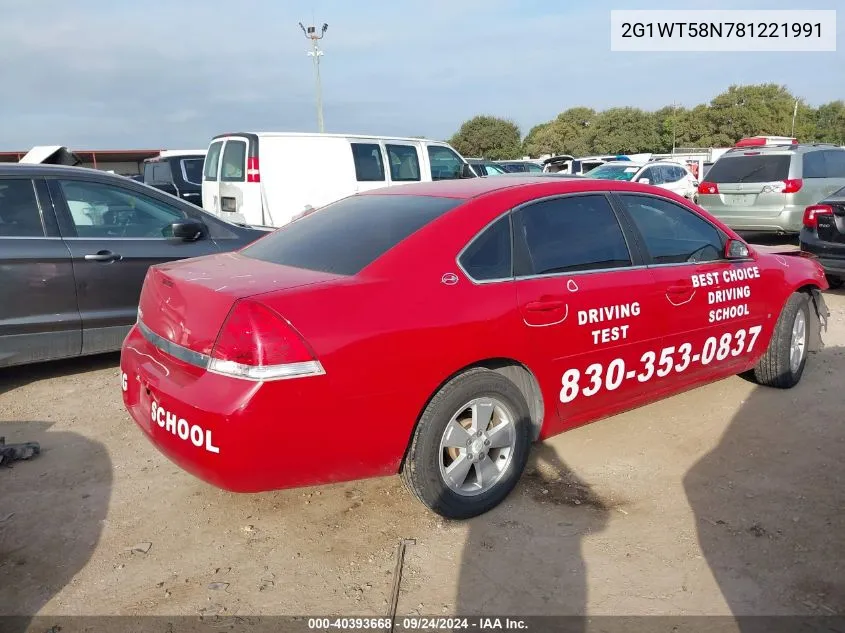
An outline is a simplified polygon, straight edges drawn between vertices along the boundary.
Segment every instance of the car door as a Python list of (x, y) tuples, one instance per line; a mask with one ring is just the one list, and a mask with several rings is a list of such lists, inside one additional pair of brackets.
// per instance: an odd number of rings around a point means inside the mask
[(763, 273), (752, 258), (730, 260), (725, 258), (726, 235), (709, 221), (689, 208), (657, 195), (625, 193), (615, 194), (636, 231), (649, 259), (648, 263), (659, 296), (657, 309), (664, 314), (666, 327), (664, 345), (654, 363), (675, 379), (676, 388), (721, 374), (728, 375), (746, 361), (746, 355), (751, 352), (769, 312), (762, 290), (767, 283), (778, 283), (776, 279), (768, 279), (778, 271)]
[(138, 300), (146, 272), (150, 265), (218, 252), (218, 247), (205, 233), (193, 242), (169, 237), (171, 223), (188, 219), (182, 209), (159, 198), (109, 181), (67, 178), (50, 180), (51, 193), (59, 216), (60, 227), (72, 257), (78, 303), (82, 321), (82, 353), (94, 353), (118, 349), (129, 328), (136, 320)]
[(179, 197), (180, 193), (174, 182), (174, 175), (171, 170), (171, 164), (166, 160), (158, 160), (154, 161), (147, 161), (144, 166), (144, 183), (170, 194)]
[(204, 164), (203, 172), (202, 191), (202, 207), (206, 210), (219, 216), (221, 215), (220, 200), (219, 165), (224, 141), (221, 139), (210, 144)]
[(538, 363), (537, 373), (545, 394), (554, 394), (560, 418), (549, 429), (553, 433), (618, 410), (647, 396), (653, 376), (642, 373), (640, 360), (646, 352), (660, 347), (662, 314), (655, 312), (656, 299), (650, 274), (636, 248), (629, 247), (629, 238), (604, 193), (592, 193), (554, 197), (530, 203), (514, 211), (514, 268), (517, 298), (527, 338)]
[(658, 167), (663, 177), (663, 182), (662, 187), (681, 196), (685, 196), (688, 192), (688, 185), (685, 178), (686, 172), (680, 167), (665, 165)]
[(54, 212), (43, 180), (18, 177), (0, 177), (0, 367), (30, 362), (43, 361), (78, 355), (81, 350), (81, 329), (71, 257), (67, 246), (59, 237)]

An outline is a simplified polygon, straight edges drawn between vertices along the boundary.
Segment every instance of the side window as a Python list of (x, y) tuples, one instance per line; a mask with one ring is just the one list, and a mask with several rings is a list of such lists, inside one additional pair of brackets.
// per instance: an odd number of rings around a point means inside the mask
[(829, 150), (825, 152), (826, 154), (826, 165), (827, 177), (832, 178), (845, 178), (845, 150)]
[(680, 181), (684, 177), (685, 173), (682, 168), (675, 166), (665, 166), (664, 169), (665, 175), (664, 179), (665, 183), (672, 183)]
[(526, 170), (527, 172), (536, 173), (541, 173), (543, 172), (543, 168), (538, 165), (534, 163), (526, 163)]
[(656, 178), (656, 171), (654, 167), (649, 167), (644, 169), (637, 179), (637, 181), (641, 181), (644, 179), (648, 179), (650, 184), (656, 184), (655, 180)]
[(225, 143), (221, 165), (220, 182), (244, 182), (245, 178), (246, 158), (246, 142), (237, 140), (230, 140)]
[(150, 182), (161, 184), (171, 182), (171, 173), (169, 164), (165, 162), (151, 163), (152, 170), (151, 171)]
[(28, 179), (0, 179), (0, 237), (41, 237), (45, 235), (38, 204), (32, 180)]
[(803, 172), (802, 177), (806, 179), (821, 178), (828, 177), (825, 156), (827, 152), (821, 151), (811, 151), (803, 155)]
[(386, 145), (388, 160), (390, 165), (391, 181), (420, 181), (420, 169), (418, 153), (416, 147), (408, 145)]
[(517, 275), (537, 275), (617, 268), (631, 266), (632, 262), (622, 231), (614, 212), (604, 195), (594, 194), (552, 199), (534, 203), (518, 210), (514, 229), (527, 248), (527, 263), (530, 269), (515, 271)]
[(60, 181), (60, 185), (79, 237), (102, 238), (160, 238), (169, 237), (168, 232), (172, 223), (185, 217), (178, 209), (152, 198), (121, 187), (85, 181)]
[(355, 167), (357, 181), (362, 182), (385, 181), (385, 172), (383, 162), (381, 149), (378, 144), (360, 143), (350, 143), (352, 151)]
[(469, 276), (478, 281), (512, 278), (512, 247), (510, 215), (508, 214), (496, 221), (470, 243), (459, 259), (461, 265)]
[(717, 261), (723, 259), (723, 248), (724, 244), (721, 233), (711, 224), (696, 214), (672, 202), (655, 197), (632, 194), (619, 194), (625, 205), (629, 214), (645, 241), (646, 247), (654, 263), (659, 264)]
[(434, 145), (429, 145), (427, 149), (429, 158), (431, 164), (432, 180), (456, 179), (460, 178), (464, 163), (456, 153), (447, 147)]
[(205, 161), (204, 172), (204, 180), (209, 181), (213, 181), (217, 180), (218, 167), (219, 157), (223, 142), (221, 140), (210, 145)]

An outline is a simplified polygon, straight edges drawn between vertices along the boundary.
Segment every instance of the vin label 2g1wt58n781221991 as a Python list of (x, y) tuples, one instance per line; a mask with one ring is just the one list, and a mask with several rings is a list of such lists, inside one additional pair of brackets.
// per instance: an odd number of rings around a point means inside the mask
[[(822, 269), (811, 257), (761, 252), (686, 198), (648, 184), (523, 176), (423, 183), (359, 193), (311, 213), (236, 252), (152, 267), (143, 287), (138, 321), (124, 342), (121, 360), (124, 402), (135, 421), (156, 447), (184, 469), (222, 489), (251, 492), (401, 473), (413, 495), (441, 516), (467, 519), (502, 503), (521, 476), (531, 443), (596, 420), (729, 375), (749, 372), (760, 384), (786, 389), (800, 381), (810, 351), (819, 346), (828, 312), (820, 291), (828, 288)], [(319, 459), (310, 451), (289, 451), (279, 460), (277, 447), (306, 445), (319, 440)]]

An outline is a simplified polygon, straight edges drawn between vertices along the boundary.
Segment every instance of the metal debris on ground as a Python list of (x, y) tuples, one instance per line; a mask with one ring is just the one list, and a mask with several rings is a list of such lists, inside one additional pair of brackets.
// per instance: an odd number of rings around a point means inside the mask
[(396, 564), (394, 572), (392, 594), (389, 615), (391, 619), (391, 633), (394, 631), (394, 622), (398, 605), (399, 592), (400, 592), (401, 577), (404, 561), (404, 556), (407, 545), (416, 543), (416, 539), (402, 539), (397, 550)]
[(28, 460), (40, 453), (40, 444), (36, 442), (31, 442), (12, 444), (6, 444), (5, 437), (0, 437), (0, 465), (9, 465), (11, 462), (21, 460)]

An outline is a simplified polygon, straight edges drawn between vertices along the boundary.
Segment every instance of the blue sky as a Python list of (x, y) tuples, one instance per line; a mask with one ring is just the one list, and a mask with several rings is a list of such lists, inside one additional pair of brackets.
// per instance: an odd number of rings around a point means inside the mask
[[(36, 144), (61, 144), (79, 149), (205, 147), (213, 134), (236, 130), (315, 131), (314, 79), (306, 42), (297, 22), (328, 23), (322, 67), (326, 131), (448, 138), (466, 118), (482, 113), (512, 118), (526, 134), (532, 125), (549, 120), (568, 107), (584, 105), (598, 109), (628, 105), (652, 110), (675, 101), (688, 106), (707, 101), (733, 83), (781, 83), (813, 105), (845, 97), (845, 44), (840, 10), (837, 53), (621, 53), (609, 51), (609, 11), (613, 8), (645, 9), (692, 8), (794, 9), (794, 1), (702, 1), (681, 6), (676, 1), (608, 0), (597, 2), (514, 0), (359, 0), (144, 0), (4, 0), (0, 39), (4, 43), (0, 77), (0, 150), (27, 149)], [(820, 0), (805, 8), (835, 9), (842, 0)]]

